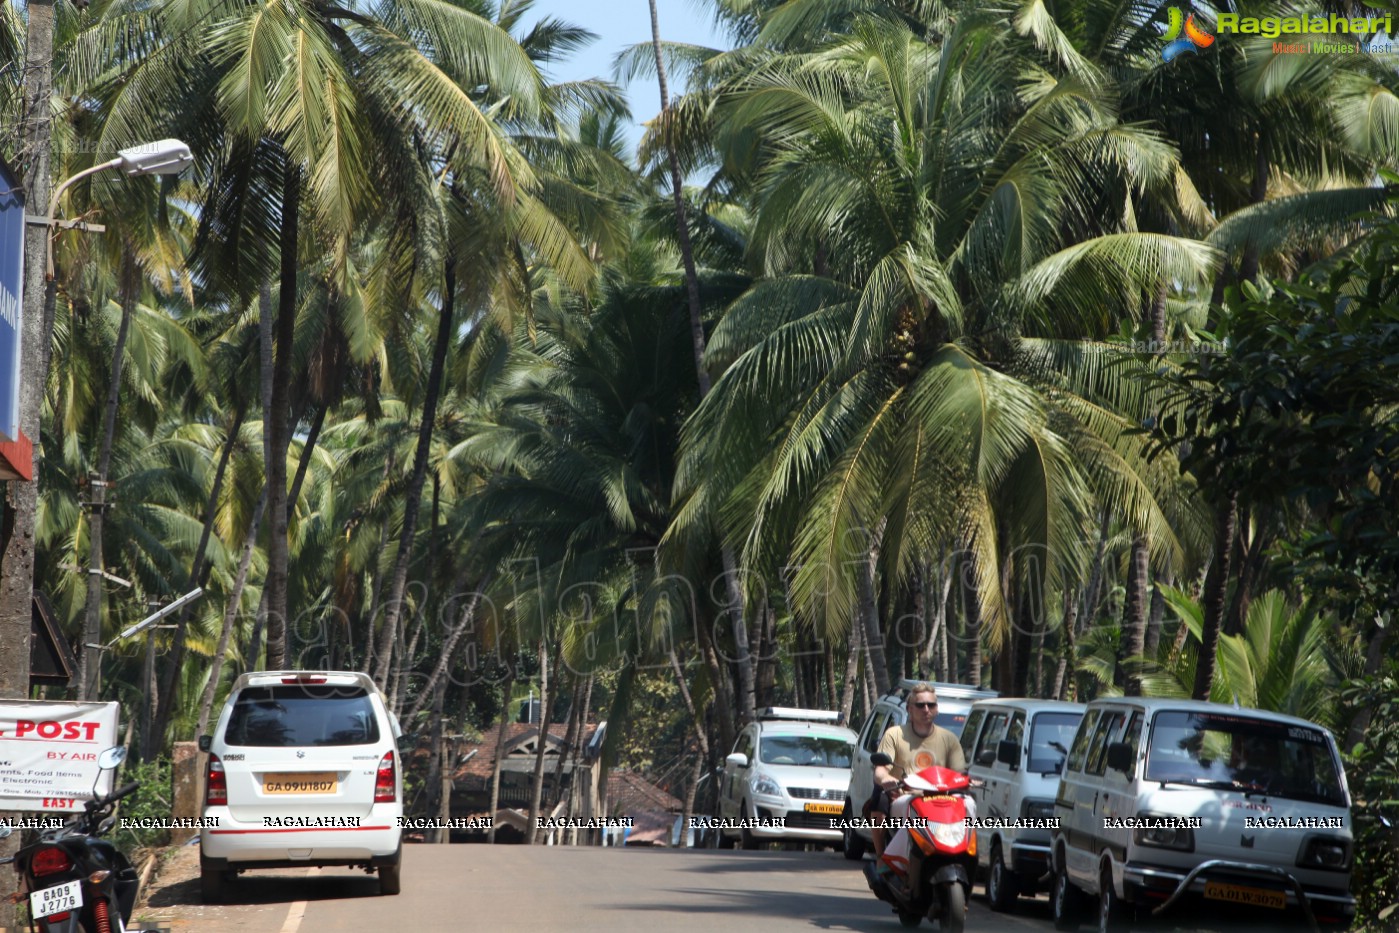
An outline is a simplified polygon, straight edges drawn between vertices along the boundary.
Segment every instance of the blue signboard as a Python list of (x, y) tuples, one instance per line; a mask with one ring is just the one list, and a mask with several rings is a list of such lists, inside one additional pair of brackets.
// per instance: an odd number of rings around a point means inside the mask
[(15, 441), (19, 436), (19, 402), (21, 347), (21, 321), (25, 224), (24, 194), (18, 180), (4, 163), (0, 160), (0, 440)]

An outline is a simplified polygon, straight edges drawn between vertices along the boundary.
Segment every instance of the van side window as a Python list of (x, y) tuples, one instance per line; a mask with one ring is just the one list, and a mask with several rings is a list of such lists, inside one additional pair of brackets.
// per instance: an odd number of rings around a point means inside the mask
[(1072, 746), (1066, 770), (1071, 771), (1078, 771), (1082, 770), (1092, 735), (1102, 712), (1097, 709), (1091, 709), (1085, 716), (1077, 733)]
[(986, 713), (985, 709), (977, 709), (970, 713), (960, 738), (965, 761), (973, 761), (973, 749), (977, 734)]
[(1122, 724), (1126, 715), (1120, 711), (1108, 711), (1100, 720), (1094, 733), (1084, 773), (1102, 775), (1105, 769), (1107, 756), (1106, 752), (1107, 746)]
[(1015, 712), (1007, 729), (1004, 739), (1014, 741), (1019, 745), (1023, 745), (1025, 722), (1025, 716), (1024, 712)]
[(1008, 717), (1006, 713), (993, 713), (989, 715), (980, 740), (977, 744), (973, 764), (987, 766), (994, 765), (997, 744), (1005, 735)]
[(877, 710), (870, 718), (866, 733), (862, 740), (862, 749), (873, 754), (877, 750), (886, 728), (887, 713), (881, 710)]
[(1137, 758), (1143, 727), (1143, 714), (1135, 711), (1121, 740), (1129, 745), (1131, 752), (1131, 757), (1134, 762)]

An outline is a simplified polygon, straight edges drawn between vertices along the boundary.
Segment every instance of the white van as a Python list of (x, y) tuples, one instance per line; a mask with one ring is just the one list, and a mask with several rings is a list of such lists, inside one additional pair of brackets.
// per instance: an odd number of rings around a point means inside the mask
[[(870, 758), (877, 750), (884, 733), (890, 726), (901, 725), (907, 721), (907, 692), (922, 681), (903, 679), (896, 690), (880, 699), (864, 722), (851, 766), (850, 780), (841, 811), (843, 852), (846, 858), (853, 861), (862, 860), (871, 838), (870, 830), (853, 824), (857, 822), (864, 804), (870, 797), (874, 789), (873, 768)], [(938, 710), (934, 723), (960, 737), (974, 700), (998, 697), (998, 692), (957, 684), (931, 682), (938, 696)]]
[(1074, 929), (1085, 894), (1096, 898), (1100, 929), (1127, 929), (1136, 913), (1166, 915), (1191, 906), (1215, 916), (1242, 912), (1256, 923), (1261, 914), (1282, 922), (1311, 916), (1322, 928), (1343, 929), (1354, 919), (1355, 901), (1348, 890), (1354, 849), (1347, 782), (1333, 738), (1324, 728), (1302, 719), (1263, 711), (1188, 700), (1116, 698), (1089, 703), (1070, 751), (1056, 799), (1059, 828), (1054, 831), (1052, 904), (1057, 928)]
[(377, 872), (381, 894), (400, 893), (402, 778), (397, 740), (402, 733), (374, 682), (364, 673), (331, 671), (274, 671), (245, 673), (236, 680), (211, 736), (200, 736), (199, 748), (208, 753), (203, 816), (218, 822), (201, 829), (201, 892), (207, 903), (221, 901), (227, 881), (246, 869), (309, 866), (354, 866)]
[(987, 900), (994, 911), (1009, 910), (1019, 895), (1032, 895), (1048, 886), (1041, 881), (1048, 875), (1050, 846), (1060, 774), (1085, 708), (1084, 704), (1034, 699), (981, 700), (973, 704), (960, 739), (971, 777), (983, 783), (972, 788), (978, 811), (977, 842), (978, 869), (986, 880)]

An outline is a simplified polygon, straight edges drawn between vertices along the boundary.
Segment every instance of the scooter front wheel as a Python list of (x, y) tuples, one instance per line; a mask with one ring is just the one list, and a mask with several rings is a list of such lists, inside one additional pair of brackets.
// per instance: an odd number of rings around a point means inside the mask
[(966, 916), (966, 892), (963, 886), (956, 881), (943, 885), (943, 895), (942, 900), (943, 912), (939, 919), (940, 925), (940, 933), (964, 933)]

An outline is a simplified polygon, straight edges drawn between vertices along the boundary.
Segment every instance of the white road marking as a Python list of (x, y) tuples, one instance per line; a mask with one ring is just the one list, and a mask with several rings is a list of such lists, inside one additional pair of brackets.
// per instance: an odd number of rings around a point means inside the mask
[(296, 901), (291, 906), (286, 920), (280, 932), (281, 933), (296, 933), (304, 916), (307, 906), (307, 901)]

